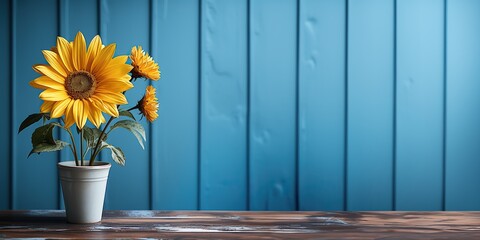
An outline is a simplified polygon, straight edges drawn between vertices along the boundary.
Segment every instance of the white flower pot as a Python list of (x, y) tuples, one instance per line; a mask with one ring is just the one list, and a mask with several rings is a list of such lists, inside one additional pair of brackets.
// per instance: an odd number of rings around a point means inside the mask
[(62, 187), (67, 217), (67, 221), (71, 223), (93, 223), (101, 221), (106, 187), (109, 171), (112, 164), (105, 162), (94, 162), (94, 166), (76, 166), (74, 161), (70, 161), (66, 162), (59, 162), (58, 165), (59, 175)]

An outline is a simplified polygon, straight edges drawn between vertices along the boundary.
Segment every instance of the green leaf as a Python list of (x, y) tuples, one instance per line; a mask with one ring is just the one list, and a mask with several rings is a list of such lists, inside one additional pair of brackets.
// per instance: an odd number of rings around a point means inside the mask
[(122, 116), (128, 117), (134, 120), (136, 120), (136, 119), (133, 114), (129, 111), (125, 110), (121, 110), (123, 111), (119, 111), (119, 115)]
[[(89, 148), (95, 148), (96, 145), (99, 138), (101, 134), (101, 132), (100, 130), (96, 128), (84, 127), (84, 131), (83, 136), (84, 140), (87, 141), (87, 144)], [(103, 137), (102, 136), (102, 141), (105, 141), (107, 137), (107, 136), (105, 133)]]
[(57, 151), (62, 149), (71, 144), (68, 143), (63, 141), (58, 140), (54, 140), (55, 143), (54, 144), (46, 143), (40, 143), (34, 146), (30, 153), (29, 152), (28, 158), (31, 154), (35, 153), (48, 152)]
[(144, 149), (144, 145), (143, 141), (146, 141), (146, 136), (145, 131), (142, 125), (134, 121), (130, 120), (123, 120), (116, 122), (113, 126), (112, 124), (110, 132), (111, 131), (117, 128), (124, 128), (132, 132), (137, 139), (142, 148), (143, 149)]
[(111, 155), (113, 160), (118, 164), (125, 166), (125, 156), (122, 150), (118, 147), (113, 146), (105, 142), (102, 142), (102, 145), (101, 150), (105, 149), (106, 148), (111, 150)]
[(53, 131), (54, 127), (63, 127), (59, 123), (54, 122), (47, 124), (37, 128), (32, 135), (31, 142), (32, 140), (32, 150), (28, 156), (34, 153), (48, 152), (60, 150), (69, 145), (69, 143), (58, 140), (54, 140), (53, 135)]
[(36, 128), (32, 135), (31, 140), (33, 148), (37, 145), (44, 143), (51, 144), (55, 144), (55, 140), (53, 138), (53, 129), (55, 125), (51, 123), (49, 124)]
[(29, 115), (26, 119), (25, 117), (25, 119), (21, 124), (19, 128), (18, 133), (19, 133), (26, 128), (42, 119), (42, 118), (46, 118), (49, 119), (49, 115), (45, 113), (37, 113)]

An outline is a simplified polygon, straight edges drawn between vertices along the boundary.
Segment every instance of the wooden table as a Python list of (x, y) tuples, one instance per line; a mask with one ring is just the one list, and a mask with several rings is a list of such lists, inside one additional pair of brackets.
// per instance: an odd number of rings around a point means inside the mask
[(305, 238), (360, 239), (480, 239), (480, 212), (226, 212), (204, 211), (105, 211), (102, 223), (90, 224), (66, 224), (65, 211), (57, 211), (36, 210), (34, 211), (0, 211), (0, 238), (101, 238), (167, 238), (186, 239), (199, 238), (204, 239), (221, 238), (252, 239)]

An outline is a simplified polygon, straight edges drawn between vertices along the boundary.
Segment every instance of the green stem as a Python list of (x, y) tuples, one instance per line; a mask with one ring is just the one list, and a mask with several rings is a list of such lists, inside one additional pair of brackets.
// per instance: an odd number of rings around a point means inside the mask
[[(76, 153), (74, 147), (73, 149), (72, 145), (74, 146), (72, 143), (70, 146), (69, 144), (69, 148), (71, 149), (73, 155), (76, 157)], [(65, 122), (63, 118), (60, 118), (61, 123), (63, 123), (65, 125)], [(69, 132), (69, 130), (64, 126), (62, 127), (65, 131)], [(77, 166), (78, 166), (78, 161), (75, 161)], [(71, 135), (70, 135), (71, 137), (73, 136)], [(73, 138), (70, 139), (73, 140)]]
[[(130, 111), (132, 110), (140, 108), (139, 107), (138, 103), (137, 105), (133, 107), (126, 110), (127, 111), (131, 112)], [(113, 130), (111, 129), (105, 134), (107, 135)]]
[(64, 128), (69, 134), (70, 138), (72, 142), (73, 147), (73, 151), (72, 151), (73, 153), (76, 165), (77, 166), (79, 166), (78, 158), (77, 155), (77, 151), (75, 141), (72, 133), (69, 128), (64, 127)]
[(84, 154), (83, 152), (83, 156), (84, 160), (90, 148), (87, 146), (87, 149), (86, 147)]
[(100, 135), (98, 140), (97, 141), (96, 145), (93, 151), (92, 158), (90, 160), (89, 165), (92, 166), (95, 159), (99, 152), (99, 147), (104, 135), (107, 128), (110, 124), (113, 121), (114, 117), (110, 117), (110, 118), (106, 124)]
[(137, 105), (131, 108), (126, 110), (127, 111), (129, 111), (139, 108), (138, 103)]
[(84, 161), (83, 146), (83, 134), (84, 132), (83, 127), (80, 131), (80, 151), (81, 165), (84, 166)]

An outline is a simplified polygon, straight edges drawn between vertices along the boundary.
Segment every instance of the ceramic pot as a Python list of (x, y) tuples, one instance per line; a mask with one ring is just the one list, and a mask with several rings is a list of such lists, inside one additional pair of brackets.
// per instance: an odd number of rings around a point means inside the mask
[(59, 175), (62, 188), (66, 211), (67, 221), (71, 223), (93, 223), (101, 221), (106, 187), (109, 172), (111, 165), (110, 163), (96, 161), (93, 166), (76, 166), (74, 161), (67, 161), (65, 162), (59, 162), (57, 166), (58, 166)]

